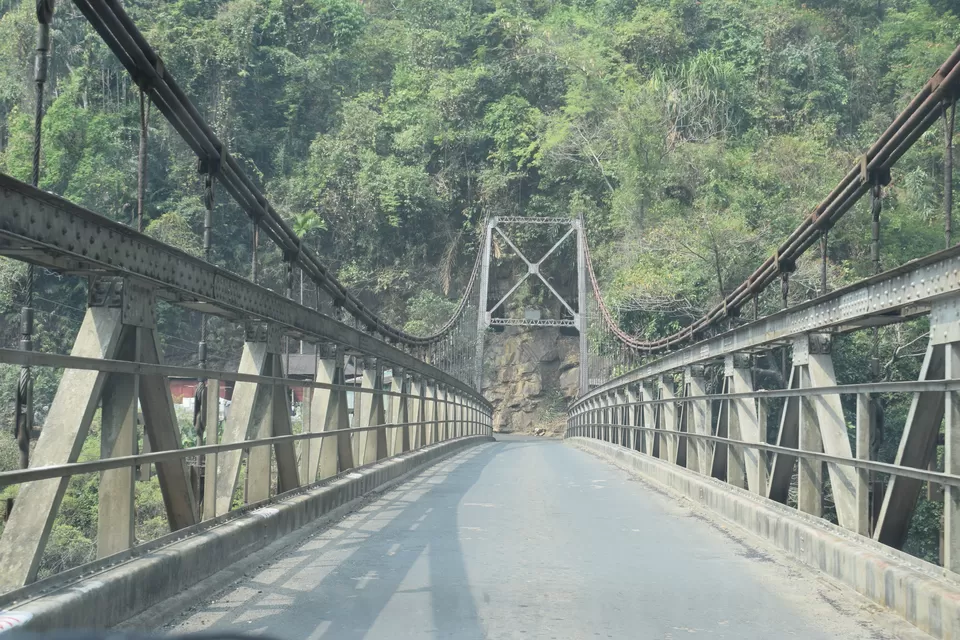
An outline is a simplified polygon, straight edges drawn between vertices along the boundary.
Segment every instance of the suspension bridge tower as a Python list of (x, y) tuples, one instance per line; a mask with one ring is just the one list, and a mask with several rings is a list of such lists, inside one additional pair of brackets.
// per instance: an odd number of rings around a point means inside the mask
[[(589, 389), (587, 320), (588, 290), (586, 256), (586, 242), (582, 218), (528, 217), (489, 217), (483, 238), (476, 349), (475, 388), (481, 389), (482, 385), (485, 339), (486, 330), (492, 326), (512, 326), (546, 328), (575, 329), (579, 337), (579, 394), (583, 395)], [(532, 277), (539, 280), (559, 303), (563, 312), (559, 318), (519, 317), (504, 317), (504, 313), (494, 314), (503, 308), (525, 281)], [(498, 235), (526, 267), (525, 271), (514, 275), (515, 280), (508, 292), (491, 306), (489, 299), (494, 234)], [(571, 300), (572, 296), (561, 295), (544, 274), (542, 268), (545, 261), (570, 242), (575, 243), (576, 261), (576, 301)], [(532, 226), (536, 225), (566, 228), (558, 240), (537, 260), (530, 259), (517, 245), (514, 232), (518, 226)]]

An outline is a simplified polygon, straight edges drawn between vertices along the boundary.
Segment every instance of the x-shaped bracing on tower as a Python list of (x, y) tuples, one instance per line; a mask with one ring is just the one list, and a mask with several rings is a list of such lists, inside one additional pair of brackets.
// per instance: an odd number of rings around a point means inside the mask
[[(586, 324), (587, 320), (586, 305), (587, 294), (584, 233), (581, 218), (517, 217), (493, 217), (488, 220), (485, 232), (482, 261), (477, 348), (477, 386), (482, 385), (483, 333), (489, 326), (575, 327), (580, 335), (580, 347), (581, 363), (586, 363)], [(572, 318), (544, 319), (514, 318), (494, 318), (493, 313), (505, 304), (508, 300), (531, 275), (537, 276)], [(487, 305), (493, 234), (498, 234), (525, 264), (527, 269), (504, 296), (491, 307)], [(542, 264), (561, 247), (571, 237), (575, 237), (577, 258), (577, 304), (575, 308), (553, 287), (541, 271)], [(557, 242), (536, 262), (532, 261), (520, 250), (501, 225), (549, 225), (569, 227)], [(581, 390), (586, 391), (586, 367), (581, 365)]]

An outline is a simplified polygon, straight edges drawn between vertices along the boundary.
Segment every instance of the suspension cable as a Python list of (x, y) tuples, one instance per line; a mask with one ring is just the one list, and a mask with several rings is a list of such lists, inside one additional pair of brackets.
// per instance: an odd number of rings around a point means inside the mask
[[(41, 157), (42, 128), (44, 108), (44, 90), (47, 77), (50, 42), (50, 25), (53, 19), (54, 7), (54, 0), (36, 0), (36, 15), (38, 24), (35, 66), (35, 107), (34, 130), (31, 182), (34, 187), (39, 187)], [(26, 469), (29, 465), (29, 448), (33, 425), (33, 381), (30, 366), (23, 366), (20, 371), (16, 397), (14, 434), (18, 445), (20, 467)], [(34, 267), (31, 263), (27, 269), (26, 281), (25, 304), (21, 310), (21, 328), (20, 349), (32, 352), (32, 339), (34, 319), (33, 305), (35, 273)]]
[[(958, 46), (911, 102), (850, 170), (828, 196), (824, 199), (754, 272), (735, 289), (703, 316), (678, 331), (659, 339), (642, 340), (621, 329), (614, 320), (603, 300), (594, 272), (589, 249), (589, 243), (585, 242), (586, 263), (603, 320), (622, 343), (631, 348), (649, 353), (663, 351), (697, 339), (706, 329), (716, 326), (720, 320), (737, 316), (742, 306), (762, 292), (779, 277), (782, 281), (783, 293), (787, 292), (789, 273), (793, 272), (799, 259), (809, 247), (818, 242), (829, 229), (867, 193), (880, 189), (890, 182), (890, 169), (926, 130), (944, 115), (944, 99), (953, 96), (960, 83), (960, 48)], [(872, 258), (874, 269), (879, 269), (879, 248)], [(879, 204), (878, 195), (872, 199), (874, 209)]]
[(479, 265), (478, 261), (465, 292), (453, 315), (433, 334), (421, 336), (410, 334), (390, 324), (363, 304), (359, 297), (345, 287), (315, 253), (305, 247), (289, 225), (272, 206), (200, 114), (196, 107), (178, 85), (159, 57), (127, 14), (119, 0), (73, 0), (75, 4), (134, 78), (149, 88), (148, 94), (152, 102), (199, 157), (218, 164), (217, 180), (251, 219), (256, 228), (255, 235), (262, 231), (286, 255), (295, 255), (296, 264), (320, 288), (326, 290), (336, 306), (341, 307), (369, 332), (380, 334), (389, 341), (409, 346), (424, 346), (441, 342), (456, 324), (465, 309)]

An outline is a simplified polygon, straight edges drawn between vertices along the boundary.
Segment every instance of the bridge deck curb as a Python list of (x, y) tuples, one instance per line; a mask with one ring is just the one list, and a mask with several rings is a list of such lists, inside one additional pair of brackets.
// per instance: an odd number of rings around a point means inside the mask
[(386, 489), (446, 457), (472, 446), (494, 440), (489, 436), (470, 436), (429, 446), (423, 449), (352, 470), (309, 489), (299, 490), (227, 522), (183, 539), (50, 593), (10, 607), (14, 611), (34, 616), (23, 626), (30, 630), (100, 628), (115, 626), (172, 597), (308, 525), (313, 531), (358, 507), (365, 496)]
[(576, 437), (566, 439), (568, 443), (607, 460), (619, 467), (665, 487), (715, 512), (724, 519), (775, 545), (803, 564), (821, 571), (855, 590), (872, 601), (895, 612), (915, 626), (937, 638), (960, 638), (960, 588), (955, 574), (827, 522), (719, 481), (623, 447), (594, 439)]

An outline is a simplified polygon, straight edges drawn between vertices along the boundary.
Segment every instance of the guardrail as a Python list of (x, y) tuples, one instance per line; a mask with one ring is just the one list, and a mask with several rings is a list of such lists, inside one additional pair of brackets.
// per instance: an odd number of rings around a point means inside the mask
[[(882, 540), (883, 513), (891, 507), (887, 496), (880, 511), (871, 508), (874, 492), (887, 492), (895, 477), (928, 484), (930, 495), (935, 497), (938, 485), (944, 488), (946, 505), (960, 501), (960, 474), (935, 470), (923, 465), (892, 464), (870, 459), (875, 422), (874, 400), (881, 394), (942, 394), (948, 405), (947, 447), (958, 419), (952, 412), (960, 411), (960, 379), (887, 382), (709, 394), (699, 393), (703, 388), (687, 370), (682, 387), (693, 394), (637, 400), (626, 400), (628, 383), (603, 391), (572, 407), (565, 436), (596, 439), (631, 449), (788, 505), (810, 515), (824, 517), (825, 479), (829, 475), (838, 524), (852, 531)], [(824, 420), (829, 412), (842, 429), (841, 437), (849, 437), (850, 456), (825, 453), (818, 420)], [(957, 521), (947, 516), (943, 524), (943, 565), (953, 571), (960, 548), (956, 541)], [(774, 403), (783, 404), (778, 427), (778, 445), (767, 442), (769, 420), (774, 417), (769, 410)], [(853, 398), (854, 410), (845, 412), (841, 398)], [(740, 429), (755, 421), (755, 429)], [(877, 476), (890, 478), (884, 486)], [(854, 414), (850, 425), (844, 414)], [(938, 446), (935, 438), (929, 447)]]
[[(97, 561), (43, 579), (44, 584), (61, 581), (109, 562), (117, 562), (156, 546), (152, 540), (136, 540), (134, 494), (138, 473), (155, 466), (167, 511), (171, 534), (200, 531), (255, 506), (356, 468), (444, 441), (493, 433), (490, 406), (479, 396), (392, 365), (388, 383), (383, 382), (385, 361), (357, 356), (356, 385), (344, 379), (345, 351), (341, 348), (318, 352), (318, 381), (232, 371), (220, 371), (143, 362), (0, 349), (0, 364), (53, 368), (124, 382), (153, 380), (153, 394), (160, 379), (164, 401), (144, 407), (142, 395), (126, 393), (127, 411), (116, 412), (116, 388), (102, 390), (102, 399), (81, 398), (72, 412), (82, 414), (85, 406), (101, 406), (101, 459), (47, 465), (39, 452), (64, 435), (55, 406), (50, 408), (51, 422), (42, 428), (31, 468), (0, 472), (0, 489), (18, 485), (0, 542), (0, 553), (7, 564), (0, 582), (1, 601), (32, 591), (60, 500), (33, 499), (65, 491), (70, 477), (98, 473)], [(220, 401), (204, 402), (205, 424), (198, 447), (181, 448), (176, 418), (164, 427), (175, 430), (177, 437), (148, 452), (136, 450), (153, 440), (157, 413), (173, 413), (168, 376), (205, 380), (208, 397), (218, 398), (221, 383), (235, 382), (233, 402), (224, 414)], [(299, 434), (290, 422), (292, 399), (301, 393)], [(141, 421), (134, 422), (130, 402), (145, 409)], [(71, 389), (61, 384), (54, 406), (62, 395), (69, 401)], [(71, 446), (82, 445), (87, 435), (80, 430)], [(127, 454), (114, 442), (125, 439)]]

